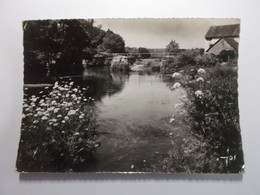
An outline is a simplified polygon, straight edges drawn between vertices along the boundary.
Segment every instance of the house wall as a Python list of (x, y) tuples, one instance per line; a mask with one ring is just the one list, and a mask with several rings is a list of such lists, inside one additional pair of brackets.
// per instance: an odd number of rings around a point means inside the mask
[(217, 55), (223, 50), (231, 50), (235, 52), (237, 51), (232, 47), (223, 39), (221, 40), (208, 51), (208, 53), (212, 53), (216, 55)]

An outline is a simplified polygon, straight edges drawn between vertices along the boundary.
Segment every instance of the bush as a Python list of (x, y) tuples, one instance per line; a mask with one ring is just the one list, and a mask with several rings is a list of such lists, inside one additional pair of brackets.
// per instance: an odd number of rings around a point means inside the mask
[(191, 127), (191, 132), (194, 136), (199, 137), (208, 145), (207, 150), (210, 155), (214, 154), (220, 158), (227, 156), (229, 160), (223, 172), (236, 172), (241, 171), (241, 166), (243, 163), (243, 158), (240, 133), (239, 118), (237, 84), (237, 74), (233, 69), (227, 68), (221, 68), (215, 67), (202, 74), (197, 81), (184, 81), (183, 85), (185, 85), (189, 101), (186, 102), (186, 109), (189, 115), (186, 119), (192, 128)]
[[(95, 127), (96, 127), (94, 107), (92, 105), (93, 99), (84, 97), (85, 89), (84, 87), (82, 90), (78, 87), (73, 87), (73, 82), (69, 83), (65, 82), (60, 84), (56, 82), (52, 90), (46, 87), (45, 91), (41, 91), (38, 97), (33, 95), (29, 97), (25, 95), (23, 107), (23, 116), (21, 130), (21, 136), (17, 162), (17, 171), (30, 171), (34, 172), (43, 171), (60, 172), (77, 171), (87, 164), (91, 163), (93, 154), (99, 145), (95, 140)], [(42, 95), (46, 93), (49, 95)]]
[(216, 55), (209, 53), (205, 53), (205, 54), (197, 56), (196, 59), (197, 66), (198, 65), (203, 67), (207, 67), (214, 66), (218, 63), (218, 59)]

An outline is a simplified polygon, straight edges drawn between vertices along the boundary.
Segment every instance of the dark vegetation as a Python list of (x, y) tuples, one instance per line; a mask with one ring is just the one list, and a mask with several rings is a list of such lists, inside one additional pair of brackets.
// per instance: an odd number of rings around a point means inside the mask
[(23, 23), (24, 33), (24, 65), (25, 81), (26, 83), (33, 82), (37, 82), (40, 77), (44, 78), (45, 75), (53, 75), (70, 74), (82, 72), (83, 69), (82, 62), (91, 62), (96, 54), (99, 52), (114, 52), (119, 53), (125, 51), (124, 46), (124, 41), (120, 35), (113, 33), (110, 29), (106, 32), (100, 28), (102, 26), (94, 26), (94, 20), (44, 20), (40, 21), (26, 21)]

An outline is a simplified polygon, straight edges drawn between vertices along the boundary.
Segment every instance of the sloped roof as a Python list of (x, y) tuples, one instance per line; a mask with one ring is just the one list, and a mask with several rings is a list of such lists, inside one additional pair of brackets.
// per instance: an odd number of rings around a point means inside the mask
[(227, 43), (237, 51), (238, 51), (238, 42), (236, 41), (232, 38), (224, 38), (222, 39), (223, 38), (220, 39), (209, 48), (205, 51), (207, 52), (216, 45), (222, 40), (226, 41)]
[(238, 51), (238, 42), (236, 41), (232, 38), (224, 38), (225, 41), (230, 45), (237, 51)]
[(240, 24), (234, 24), (230, 25), (215, 26), (211, 26), (205, 36), (206, 39), (209, 40), (213, 38), (217, 38), (234, 37), (239, 37), (240, 28)]

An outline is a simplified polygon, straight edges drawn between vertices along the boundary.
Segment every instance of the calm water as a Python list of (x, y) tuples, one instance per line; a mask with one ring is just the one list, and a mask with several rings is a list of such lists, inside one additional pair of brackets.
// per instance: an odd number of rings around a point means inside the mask
[(98, 149), (97, 158), (96, 171), (149, 171), (152, 165), (158, 163), (159, 159), (167, 154), (174, 136), (169, 136), (174, 132), (174, 128), (169, 122), (172, 115), (176, 112), (174, 106), (176, 103), (180, 103), (181, 91), (171, 91), (158, 72), (149, 74), (132, 72), (129, 74), (110, 74), (110, 76), (99, 70), (87, 70), (84, 75), (83, 80), (96, 83), (89, 88), (93, 96), (97, 99), (96, 104), (98, 112), (98, 130), (100, 134), (99, 138), (102, 146)]
[[(170, 90), (169, 83), (164, 82), (160, 73), (153, 73), (131, 72), (127, 74), (119, 73), (112, 73), (107, 69), (96, 68), (94, 69), (87, 69), (82, 75), (70, 77), (61, 78), (61, 80), (73, 80), (75, 84), (84, 87), (89, 87), (87, 96), (92, 96), (95, 100), (95, 104), (98, 113), (97, 122), (98, 138), (101, 144), (95, 157), (95, 162), (93, 167), (86, 169), (89, 171), (119, 171), (123, 172), (128, 171), (151, 171), (152, 166), (159, 163), (162, 158), (167, 155), (168, 151), (172, 146), (172, 142), (177, 143), (185, 136), (182, 128), (174, 126), (169, 122), (171, 117), (176, 111), (174, 105), (181, 102), (180, 97), (183, 95), (180, 89), (174, 91)], [(53, 78), (54, 82), (58, 78)]]

